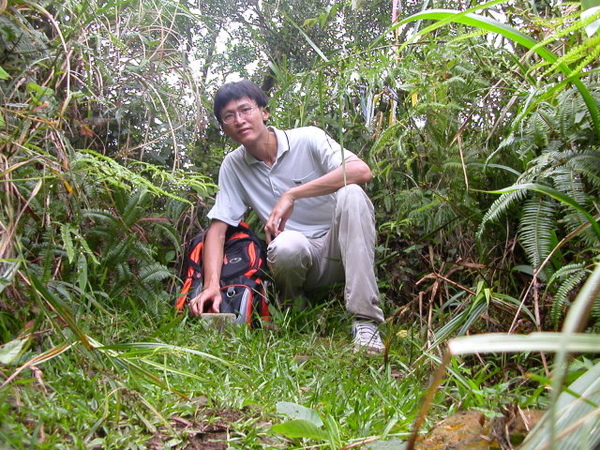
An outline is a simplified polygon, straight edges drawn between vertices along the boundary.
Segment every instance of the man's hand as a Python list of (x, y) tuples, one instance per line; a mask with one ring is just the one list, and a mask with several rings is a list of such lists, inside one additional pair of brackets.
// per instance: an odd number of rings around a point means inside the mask
[(198, 295), (190, 300), (188, 306), (190, 312), (194, 317), (206, 312), (211, 313), (216, 313), (220, 312), (220, 305), (222, 300), (220, 290), (220, 281), (221, 269), (223, 262), (223, 250), (227, 228), (227, 223), (217, 220), (213, 220), (205, 235), (203, 253), (204, 280), (203, 291)]
[(190, 300), (188, 305), (190, 313), (194, 316), (200, 315), (203, 313), (219, 313), (222, 300), (220, 289), (216, 286), (211, 288), (207, 288), (198, 295)]
[(288, 190), (279, 199), (273, 209), (267, 222), (264, 227), (265, 234), (267, 245), (280, 234), (284, 229), (287, 221), (293, 212), (294, 204), (294, 198)]
[(345, 164), (305, 184), (299, 186), (295, 186), (283, 194), (276, 203), (264, 228), (267, 243), (270, 243), (285, 228), (285, 224), (292, 214), (295, 200), (304, 198), (308, 198), (331, 194), (347, 184), (363, 184), (372, 179), (372, 173), (369, 167), (366, 163), (356, 156), (352, 155), (346, 159)]

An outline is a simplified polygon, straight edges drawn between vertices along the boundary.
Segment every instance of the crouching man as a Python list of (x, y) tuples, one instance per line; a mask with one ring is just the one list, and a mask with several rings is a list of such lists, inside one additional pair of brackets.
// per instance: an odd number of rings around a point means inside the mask
[(220, 169), (218, 182), (219, 188), (215, 204), (208, 214), (211, 223), (206, 233), (203, 256), (204, 276), (203, 291), (189, 302), (191, 314), (200, 315), (208, 307), (210, 312), (219, 312), (221, 297), (219, 282), (223, 257), (223, 246), (228, 225), (237, 226), (250, 207), (256, 212), (263, 224), (268, 247), (268, 262), (278, 289), (285, 300), (299, 298), (313, 289), (345, 281), (344, 299), (347, 310), (354, 316), (353, 327), (354, 349), (376, 354), (384, 350), (378, 328), (384, 317), (380, 307), (374, 267), (375, 225), (373, 205), (361, 186), (372, 178), (371, 170), (365, 162), (330, 138), (324, 131), (316, 127), (303, 127), (284, 131), (267, 125), (269, 97), (250, 80), (224, 84), (215, 95), (214, 113), (226, 135), (241, 146), (225, 157)]

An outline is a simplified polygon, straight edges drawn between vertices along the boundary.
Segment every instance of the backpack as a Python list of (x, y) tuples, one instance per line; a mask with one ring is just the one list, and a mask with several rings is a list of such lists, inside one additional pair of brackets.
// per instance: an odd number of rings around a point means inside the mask
[[(222, 300), (220, 307), (220, 313), (235, 313), (237, 323), (245, 323), (253, 327), (258, 327), (263, 319), (268, 321), (270, 317), (266, 292), (266, 282), (264, 278), (267, 272), (266, 245), (245, 222), (241, 222), (237, 227), (229, 226), (226, 233), (223, 257), (223, 263), (220, 280)], [(184, 270), (183, 274), (184, 282), (175, 304), (175, 308), (182, 311), (188, 301), (196, 296), (202, 291), (203, 281), (202, 253), (204, 245), (204, 233), (201, 233), (192, 239), (185, 253)]]

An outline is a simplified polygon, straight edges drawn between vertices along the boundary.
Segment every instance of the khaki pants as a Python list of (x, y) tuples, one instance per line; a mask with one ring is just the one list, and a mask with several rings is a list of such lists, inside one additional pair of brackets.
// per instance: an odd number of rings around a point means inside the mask
[(328, 233), (319, 238), (311, 239), (296, 231), (283, 231), (268, 246), (268, 262), (276, 284), (284, 299), (296, 299), (314, 289), (345, 281), (344, 297), (347, 310), (355, 316), (380, 322), (384, 320), (383, 312), (379, 306), (379, 294), (374, 269), (375, 223), (373, 205), (361, 187), (353, 184), (341, 188), (337, 193), (337, 201), (331, 228)]

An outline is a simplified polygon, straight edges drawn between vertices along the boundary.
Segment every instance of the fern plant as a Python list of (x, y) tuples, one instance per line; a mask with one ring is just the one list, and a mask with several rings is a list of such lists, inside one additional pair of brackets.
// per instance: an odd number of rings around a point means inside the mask
[[(558, 286), (555, 292), (551, 310), (551, 317), (553, 325), (557, 329), (568, 308), (572, 302), (574, 295), (577, 291), (577, 288), (588, 278), (591, 273), (591, 268), (583, 263), (578, 263), (574, 264), (568, 264), (560, 268), (553, 274), (548, 283), (549, 289), (556, 285)], [(596, 313), (594, 318), (598, 319), (599, 317)], [(596, 307), (600, 306), (598, 303)]]
[[(518, 205), (524, 204), (519, 213), (519, 239), (532, 266), (532, 272), (539, 281), (549, 282), (552, 288), (546, 294), (552, 297), (551, 318), (556, 328), (565, 310), (567, 299), (587, 275), (589, 262), (600, 253), (600, 238), (597, 222), (600, 211), (598, 200), (600, 193), (600, 148), (594, 144), (594, 137), (587, 132), (590, 128), (585, 106), (577, 94), (570, 89), (559, 94), (554, 105), (547, 102), (540, 105), (536, 111), (516, 126), (508, 140), (513, 148), (527, 163), (527, 168), (518, 178), (512, 188), (508, 188), (492, 205), (482, 220), (480, 234), (487, 224)], [(533, 185), (548, 186), (547, 192), (557, 192), (561, 195), (553, 198), (543, 192), (533, 192), (523, 187)], [(599, 98), (600, 90), (592, 89), (593, 98)]]
[[(94, 277), (94, 284), (112, 298), (131, 297), (143, 302), (162, 291), (162, 282), (173, 275), (166, 265), (169, 261), (159, 262), (164, 251), (159, 253), (160, 233), (149, 232), (154, 223), (151, 218), (145, 215), (151, 202), (151, 197), (147, 191), (140, 190), (130, 195), (127, 191), (114, 189), (112, 197), (114, 201), (112, 209), (92, 209), (82, 211), (82, 216), (86, 221), (82, 231), (88, 245), (97, 256), (99, 263), (89, 275)], [(171, 248), (179, 248), (179, 241), (170, 242)], [(171, 237), (177, 233), (170, 232)]]

